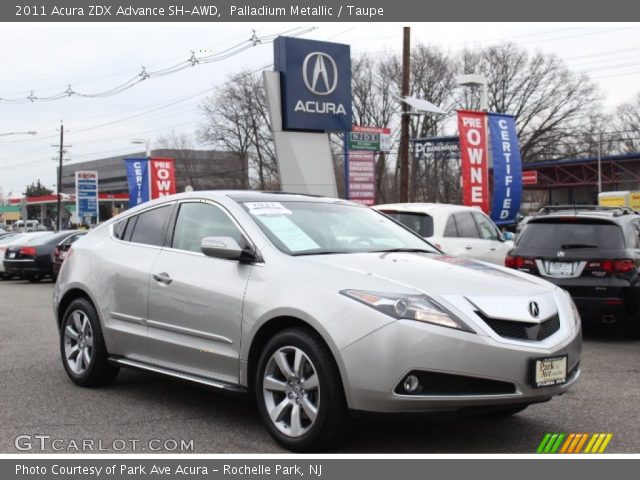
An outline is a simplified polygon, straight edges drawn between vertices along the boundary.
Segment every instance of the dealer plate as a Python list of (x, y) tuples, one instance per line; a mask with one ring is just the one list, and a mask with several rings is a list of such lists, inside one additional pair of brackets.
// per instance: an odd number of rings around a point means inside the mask
[(550, 262), (548, 274), (556, 276), (571, 276), (573, 272), (572, 265), (571, 263), (563, 262)]
[(534, 364), (533, 387), (544, 387), (557, 385), (566, 383), (567, 379), (567, 373), (568, 357), (566, 354), (561, 356), (549, 357), (535, 359)]

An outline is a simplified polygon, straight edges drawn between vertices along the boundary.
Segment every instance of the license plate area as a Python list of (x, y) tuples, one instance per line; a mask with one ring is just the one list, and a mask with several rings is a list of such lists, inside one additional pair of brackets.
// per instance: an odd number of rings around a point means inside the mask
[(532, 385), (536, 388), (558, 385), (566, 383), (567, 379), (568, 359), (568, 355), (562, 355), (558, 356), (537, 358), (532, 361)]
[(566, 262), (549, 262), (548, 271), (549, 275), (561, 277), (566, 276), (571, 276), (573, 273), (573, 264)]

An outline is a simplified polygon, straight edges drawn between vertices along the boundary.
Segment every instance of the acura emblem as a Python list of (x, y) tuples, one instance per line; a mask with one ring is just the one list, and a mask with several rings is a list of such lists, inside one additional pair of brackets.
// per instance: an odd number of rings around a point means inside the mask
[(565, 252), (563, 251), (558, 251), (557, 254), (558, 257), (563, 257), (565, 256)]
[(535, 301), (531, 301), (529, 304), (529, 312), (530, 314), (533, 318), (537, 318), (539, 315), (539, 306)]
[[(334, 92), (337, 86), (338, 78), (338, 73), (336, 63), (330, 55), (322, 52), (312, 52), (305, 57), (302, 68), (303, 78), (306, 88), (312, 93), (318, 95), (328, 95)], [(311, 79), (308, 77), (311, 72)]]

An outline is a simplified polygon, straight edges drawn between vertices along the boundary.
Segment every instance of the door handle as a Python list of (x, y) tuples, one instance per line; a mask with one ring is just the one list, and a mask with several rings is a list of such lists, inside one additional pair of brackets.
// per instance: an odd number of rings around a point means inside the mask
[(490, 250), (492, 251), (496, 251), (496, 247), (491, 247)]
[(466, 245), (465, 248), (467, 250), (472, 250), (472, 246), (470, 245)]
[(152, 274), (153, 278), (157, 281), (169, 285), (172, 281), (172, 279), (167, 272), (163, 272), (155, 274)]

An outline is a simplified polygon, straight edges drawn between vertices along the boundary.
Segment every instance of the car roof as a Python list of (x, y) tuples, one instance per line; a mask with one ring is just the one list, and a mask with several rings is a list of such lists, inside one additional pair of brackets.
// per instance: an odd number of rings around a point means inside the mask
[(397, 203), (393, 204), (382, 204), (373, 206), (374, 209), (381, 210), (395, 210), (404, 212), (427, 213), (431, 213), (436, 211), (445, 213), (458, 212), (482, 212), (479, 208), (461, 205), (438, 203)]
[(617, 223), (625, 223), (628, 221), (640, 219), (640, 212), (625, 207), (617, 208), (595, 208), (584, 209), (569, 207), (566, 208), (562, 207), (549, 211), (545, 210), (550, 207), (545, 207), (538, 212), (528, 223), (544, 223), (544, 219), (554, 219), (571, 217), (572, 218), (581, 218), (597, 220), (605, 220)]

